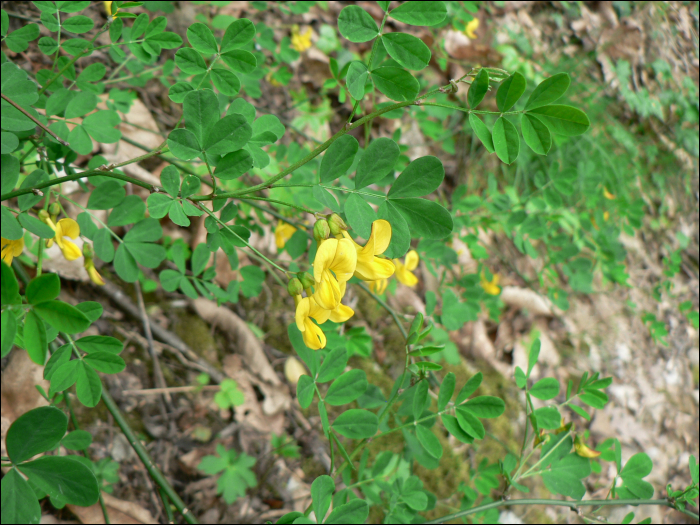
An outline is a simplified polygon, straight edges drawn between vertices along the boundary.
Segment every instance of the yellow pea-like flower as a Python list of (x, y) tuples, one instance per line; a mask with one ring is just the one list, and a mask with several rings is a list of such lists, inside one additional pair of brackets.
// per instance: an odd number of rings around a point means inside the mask
[(586, 458), (595, 458), (601, 455), (601, 452), (590, 449), (583, 441), (579, 436), (576, 436), (574, 443), (574, 447), (577, 455)]
[(467, 37), (471, 39), (475, 39), (477, 36), (475, 32), (475, 30), (479, 27), (479, 23), (480, 23), (478, 18), (475, 18), (469, 22), (466, 26), (464, 33)]
[(86, 257), (85, 259), (84, 266), (89, 276), (93, 283), (97, 285), (101, 286), (105, 284), (105, 282), (101, 276), (97, 271), (95, 267), (94, 262), (92, 258)]
[[(378, 280), (369, 282), (369, 287), (371, 291), (375, 293), (380, 295), (384, 293), (388, 285), (388, 279), (380, 279)], [(397, 271), (398, 273), (398, 266)]]
[(377, 220), (373, 222), (370, 237), (364, 247), (354, 242), (346, 231), (343, 232), (344, 237), (352, 243), (357, 253), (357, 264), (353, 274), (364, 281), (374, 281), (387, 278), (394, 274), (395, 270), (395, 264), (390, 260), (377, 257), (377, 255), (383, 254), (390, 244), (392, 232), (390, 223), (385, 220)]
[(396, 267), (396, 276), (399, 281), (400, 282), (410, 287), (414, 286), (418, 283), (418, 279), (412, 272), (417, 267), (419, 260), (419, 256), (415, 250), (411, 250), (406, 255), (404, 259), (404, 263), (397, 259), (392, 260)]
[(307, 27), (305, 31), (301, 34), (299, 26), (295, 25), (292, 29), (291, 44), (294, 49), (300, 53), (311, 47), (312, 43), (311, 42), (312, 31), (311, 27)]
[(341, 290), (340, 283), (346, 283), (352, 276), (355, 271), (358, 260), (358, 253), (350, 240), (346, 239), (334, 239), (326, 239), (318, 248), (314, 262), (314, 279), (316, 283), (316, 290), (314, 294), (315, 302), (322, 308), (326, 310), (335, 310), (339, 304), (345, 289)]
[(292, 225), (287, 223), (280, 220), (275, 230), (275, 237), (276, 247), (279, 249), (283, 249), (289, 240), (298, 229)]
[(607, 188), (603, 188), (603, 194), (605, 198), (609, 200), (613, 200), (616, 198), (615, 195), (608, 191)]
[(295, 319), (298, 328), (302, 333), (303, 339), (306, 346), (311, 349), (316, 350), (326, 347), (326, 337), (322, 330), (312, 319), (316, 320), (320, 325), (330, 318), (331, 313), (329, 310), (321, 308), (316, 302), (313, 297), (308, 297), (302, 298), (296, 295), (295, 300), (297, 303)]
[(11, 266), (13, 258), (19, 256), (22, 252), (25, 246), (24, 239), (22, 238), (15, 240), (9, 240), (1, 237), (1, 257), (4, 262), (9, 266)]
[(496, 296), (500, 294), (501, 289), (498, 285), (500, 278), (500, 274), (494, 274), (491, 281), (487, 281), (484, 275), (482, 274), (480, 283), (482, 287), (487, 294)]
[(61, 219), (56, 224), (46, 215), (39, 216), (47, 225), (53, 229), (55, 233), (55, 237), (46, 241), (46, 247), (49, 248), (56, 242), (61, 250), (65, 258), (70, 261), (77, 259), (82, 256), (81, 250), (72, 242), (66, 238), (75, 239), (80, 235), (80, 230), (79, 226), (75, 220), (68, 218)]
[[(346, 321), (351, 318), (354, 314), (354, 310), (351, 308), (338, 302), (338, 306), (330, 312), (330, 321), (337, 323), (341, 323)], [(346, 287), (347, 283), (342, 281), (339, 285), (341, 298), (345, 295)]]

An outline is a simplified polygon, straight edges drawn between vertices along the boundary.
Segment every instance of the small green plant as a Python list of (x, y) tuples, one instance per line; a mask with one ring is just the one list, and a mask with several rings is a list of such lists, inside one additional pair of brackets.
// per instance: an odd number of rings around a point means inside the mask
[(228, 450), (219, 443), (216, 448), (216, 454), (203, 457), (197, 469), (211, 476), (220, 474), (217, 481), (218, 493), (222, 495), (227, 504), (231, 504), (244, 495), (247, 489), (258, 486), (255, 474), (250, 468), (254, 466), (256, 462), (255, 458), (251, 457), (244, 453), (237, 453), (234, 449)]

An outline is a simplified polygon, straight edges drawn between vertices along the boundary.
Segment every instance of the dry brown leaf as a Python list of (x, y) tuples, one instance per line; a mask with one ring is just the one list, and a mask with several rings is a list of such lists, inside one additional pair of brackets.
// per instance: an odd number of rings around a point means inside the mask
[[(138, 524), (154, 524), (159, 522), (151, 515), (150, 512), (137, 503), (120, 500), (104, 492), (102, 494), (109, 518), (111, 523)], [(74, 505), (67, 505), (66, 507), (77, 516), (81, 523), (86, 524), (104, 524), (105, 522), (103, 513), (99, 502), (89, 507), (82, 507)]]
[(513, 286), (505, 286), (502, 290), (500, 297), (505, 304), (516, 307), (520, 309), (526, 309), (530, 314), (535, 315), (552, 316), (553, 314), (551, 301), (530, 289)]

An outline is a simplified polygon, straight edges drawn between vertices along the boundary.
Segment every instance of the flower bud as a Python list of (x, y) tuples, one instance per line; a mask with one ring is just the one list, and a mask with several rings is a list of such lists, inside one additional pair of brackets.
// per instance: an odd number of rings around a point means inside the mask
[(41, 221), (46, 223), (50, 218), (49, 214), (45, 209), (44, 211), (43, 209), (38, 212), (38, 216)]
[(315, 281), (313, 276), (307, 272), (299, 272), (297, 275), (304, 289), (306, 289), (310, 288), (315, 285)]
[(319, 243), (329, 238), (331, 231), (329, 224), (325, 219), (321, 219), (315, 223), (313, 232), (315, 240)]
[(49, 215), (53, 217), (55, 221), (55, 217), (61, 212), (61, 208), (59, 204), (56, 202), (54, 202), (49, 205), (48, 210)]
[(94, 256), (94, 250), (91, 244), (87, 242), (83, 244), (82, 251), (83, 255), (85, 259), (92, 259)]
[(328, 220), (328, 223), (330, 227), (330, 231), (332, 235), (336, 236), (340, 236), (344, 230), (348, 230), (349, 228), (347, 225), (339, 215), (335, 213), (333, 213)]
[(298, 278), (294, 277), (289, 281), (287, 289), (289, 294), (293, 297), (302, 293), (303, 289), (302, 282)]

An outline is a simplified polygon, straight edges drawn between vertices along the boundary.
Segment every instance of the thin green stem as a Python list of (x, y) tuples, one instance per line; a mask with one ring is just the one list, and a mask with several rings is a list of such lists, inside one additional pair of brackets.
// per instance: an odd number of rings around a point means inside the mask
[(392, 308), (376, 294), (370, 290), (368, 286), (363, 282), (359, 283), (359, 285), (363, 290), (375, 299), (392, 317), (399, 329), (403, 336), (405, 341), (408, 337), (408, 333), (403, 325), (394, 309)]
[(164, 64), (159, 66), (146, 70), (139, 72), (141, 73), (126, 76), (115, 79), (111, 78), (103, 82), (105, 84), (115, 83), (131, 79), (140, 77), (142, 75), (152, 73), (156, 71), (161, 70), (164, 66)]
[(110, 227), (89, 210), (84, 207), (78, 203), (66, 196), (59, 194), (58, 197), (67, 201), (87, 213), (97, 222), (105, 229), (121, 244), (124, 241), (117, 234), (112, 231)]
[(239, 198), (238, 200), (246, 201), (247, 200), (252, 200), (263, 201), (278, 204), (296, 209), (300, 211), (308, 213), (314, 216), (315, 212), (314, 211), (299, 205), (298, 205), (284, 201), (262, 197), (251, 196), (247, 196), (244, 198)]
[(69, 147), (71, 146), (68, 143), (59, 137), (51, 130), (30, 113), (21, 106), (12, 100), (4, 94), (1, 94), (2, 99), (6, 101), (31, 120), (57, 141), (64, 146)]

